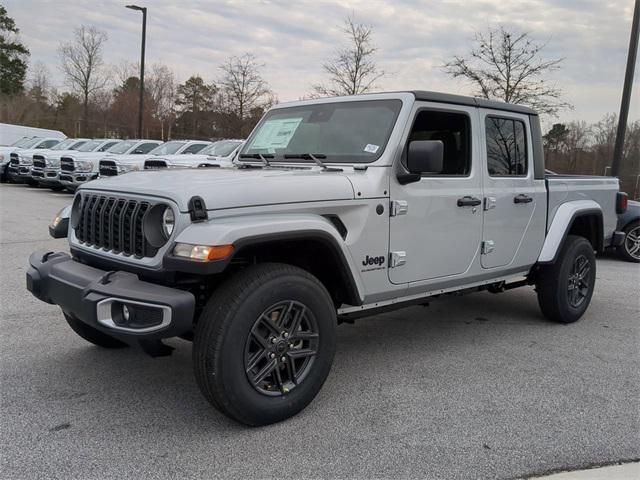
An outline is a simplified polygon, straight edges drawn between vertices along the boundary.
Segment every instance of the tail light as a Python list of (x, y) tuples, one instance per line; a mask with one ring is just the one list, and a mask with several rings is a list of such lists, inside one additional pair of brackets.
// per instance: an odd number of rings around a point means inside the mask
[(628, 205), (628, 195), (624, 192), (619, 192), (617, 193), (616, 202), (616, 213), (619, 214), (625, 213), (627, 209)]

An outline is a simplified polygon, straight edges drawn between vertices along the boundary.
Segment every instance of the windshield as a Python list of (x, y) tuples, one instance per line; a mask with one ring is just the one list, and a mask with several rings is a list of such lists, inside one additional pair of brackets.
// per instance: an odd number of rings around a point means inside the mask
[(109, 153), (119, 154), (123, 154), (135, 146), (138, 142), (133, 140), (128, 140), (130, 141), (124, 141), (117, 144), (105, 151)]
[(26, 149), (32, 147), (38, 143), (43, 139), (39, 137), (34, 138), (30, 139), (20, 146), (20, 148), (24, 148)]
[[(402, 105), (401, 100), (372, 100), (368, 101), (351, 101), (336, 103), (315, 104), (271, 110), (265, 116), (247, 142), (240, 155), (241, 159), (246, 156), (268, 155), (271, 160), (279, 161), (305, 154), (322, 155), (327, 162), (356, 163), (368, 163), (378, 159), (384, 150)], [(303, 161), (312, 162), (312, 160), (298, 158), (294, 161)]]
[(9, 146), (16, 147), (21, 147), (29, 142), (34, 139), (31, 137), (25, 137), (21, 138)]
[(50, 149), (53, 150), (68, 150), (73, 144), (77, 142), (77, 140), (73, 139), (65, 139), (57, 144)]
[(79, 148), (78, 149), (79, 152), (92, 152), (102, 144), (102, 141), (97, 140), (95, 141), (90, 141), (85, 143)]
[(215, 156), (227, 156), (231, 154), (242, 142), (239, 141), (223, 140), (221, 141), (217, 141), (200, 151), (200, 154)]
[(185, 145), (186, 142), (176, 141), (170, 141), (172, 142), (167, 142), (155, 148), (148, 153), (151, 155), (168, 155), (175, 154), (181, 147)]

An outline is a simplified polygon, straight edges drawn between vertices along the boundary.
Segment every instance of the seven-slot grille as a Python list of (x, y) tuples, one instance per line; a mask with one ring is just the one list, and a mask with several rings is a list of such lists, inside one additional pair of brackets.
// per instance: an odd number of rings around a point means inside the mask
[(99, 163), (99, 172), (101, 176), (116, 176), (118, 175), (116, 162), (112, 160), (101, 160)]
[(139, 258), (155, 256), (157, 250), (146, 241), (143, 230), (143, 218), (152, 205), (147, 202), (93, 194), (83, 194), (75, 234), (78, 240), (83, 244), (126, 255), (133, 255)]
[(144, 165), (144, 169), (150, 169), (167, 168), (167, 163), (163, 160), (146, 160)]
[(18, 165), (19, 163), (19, 159), (18, 154), (14, 153), (11, 153), (10, 156), (10, 164), (13, 165)]
[(44, 169), (46, 166), (45, 157), (42, 155), (34, 155), (33, 158), (33, 167), (36, 168), (40, 168)]
[(69, 157), (61, 157), (60, 166), (61, 170), (64, 171), (71, 172), (75, 170), (74, 162), (73, 158)]

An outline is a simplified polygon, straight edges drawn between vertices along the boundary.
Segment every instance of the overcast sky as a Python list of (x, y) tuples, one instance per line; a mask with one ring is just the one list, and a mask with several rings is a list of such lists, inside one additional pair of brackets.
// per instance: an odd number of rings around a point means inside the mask
[[(502, 24), (510, 28), (527, 31), (535, 38), (549, 43), (543, 53), (549, 57), (565, 57), (562, 68), (552, 79), (564, 90), (567, 100), (575, 105), (575, 110), (561, 114), (560, 120), (582, 119), (594, 122), (607, 112), (617, 112), (619, 108), (634, 0), (469, 0), (465, 1), (295, 0), (220, 0), (198, 1), (140, 0), (139, 5), (149, 7), (147, 34), (147, 62), (161, 61), (173, 69), (179, 82), (197, 73), (210, 82), (219, 76), (219, 64), (228, 56), (252, 51), (264, 65), (264, 76), (281, 101), (298, 99), (310, 91), (310, 85), (323, 79), (321, 65), (343, 41), (340, 28), (346, 15), (354, 14), (356, 21), (373, 25), (378, 64), (389, 73), (380, 83), (379, 90), (423, 89), (465, 94), (472, 93), (469, 85), (449, 79), (439, 67), (450, 55), (466, 53), (475, 31)], [(4, 5), (21, 30), (21, 38), (31, 51), (31, 63), (41, 61), (50, 68), (55, 86), (64, 88), (58, 68), (57, 45), (72, 38), (73, 29), (81, 24), (98, 26), (109, 34), (104, 60), (112, 64), (139, 59), (141, 14), (124, 8), (126, 1), (58, 1), (4, 0)], [(631, 119), (640, 118), (640, 80), (636, 74)]]

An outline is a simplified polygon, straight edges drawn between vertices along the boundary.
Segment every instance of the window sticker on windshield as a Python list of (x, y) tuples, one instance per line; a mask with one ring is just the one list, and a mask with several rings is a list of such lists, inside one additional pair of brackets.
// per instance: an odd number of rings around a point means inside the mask
[(371, 144), (367, 144), (364, 149), (364, 151), (370, 153), (374, 154), (378, 151), (379, 147), (378, 145)]
[(282, 149), (287, 147), (289, 142), (295, 133), (303, 118), (276, 119), (266, 121), (262, 126), (251, 144), (250, 149), (266, 149), (272, 152), (276, 149)]

